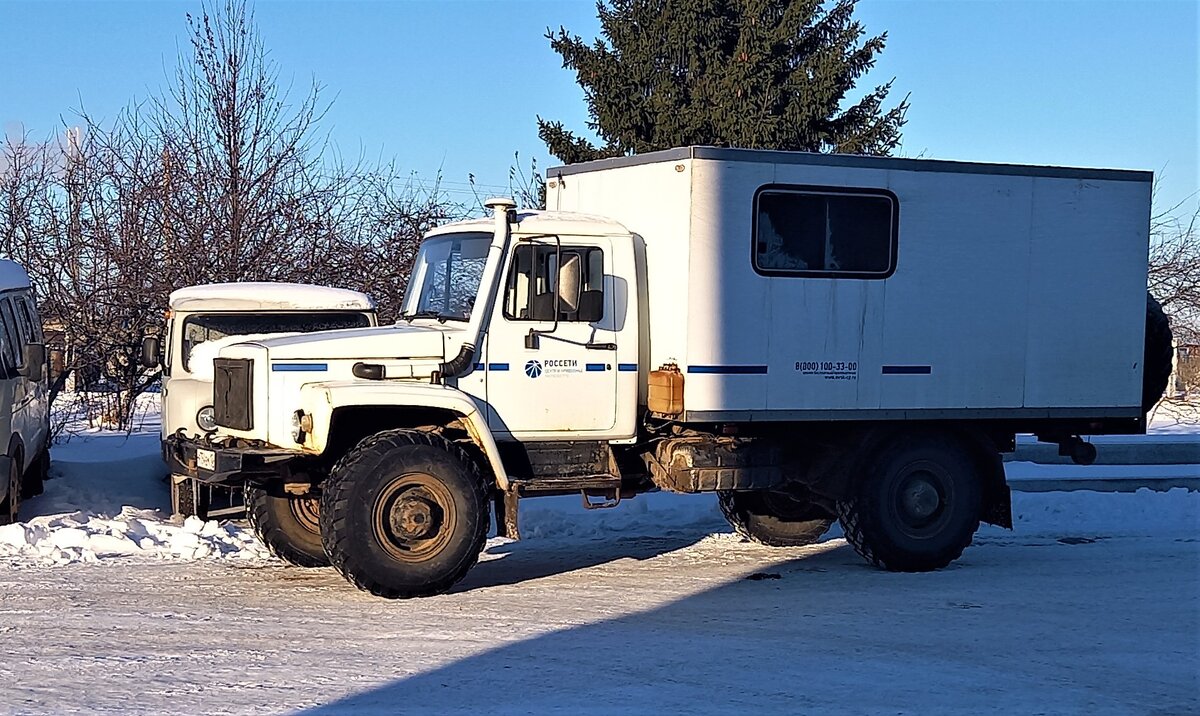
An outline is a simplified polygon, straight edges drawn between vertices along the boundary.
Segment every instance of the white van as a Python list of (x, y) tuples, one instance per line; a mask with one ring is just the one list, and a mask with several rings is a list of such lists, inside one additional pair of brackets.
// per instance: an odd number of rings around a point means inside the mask
[(49, 411), (45, 344), (29, 277), (21, 266), (9, 260), (0, 260), (0, 439), (4, 440), (4, 451), (0, 456), (0, 524), (17, 523), (20, 503), (24, 499), (40, 493), (49, 468)]
[(235, 338), (282, 333), (295, 333), (376, 326), (375, 303), (364, 293), (344, 289), (289, 283), (248, 282), (200, 285), (178, 289), (169, 296), (165, 341), (150, 335), (143, 342), (142, 361), (146, 367), (163, 367), (161, 430), (164, 458), (171, 473), (171, 504), (173, 515), (206, 517), (229, 516), (242, 512), (239, 493), (203, 485), (189, 478), (190, 468), (173, 460), (171, 444), (181, 436), (203, 436), (217, 429), (212, 414), (212, 357), (216, 355), (216, 347)]

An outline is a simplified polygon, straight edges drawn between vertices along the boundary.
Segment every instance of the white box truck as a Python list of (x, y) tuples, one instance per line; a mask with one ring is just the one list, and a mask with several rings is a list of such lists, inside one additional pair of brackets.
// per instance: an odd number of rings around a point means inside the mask
[[(330, 562), (355, 585), (387, 598), (428, 595), (449, 589), (475, 563), (489, 528), (489, 500), (495, 505), (498, 534), (517, 537), (520, 498), (578, 492), (591, 507), (607, 507), (643, 491), (716, 492), (730, 524), (750, 539), (773, 545), (807, 544), (839, 519), (850, 543), (867, 561), (889, 570), (920, 571), (940, 568), (960, 556), (982, 520), (1011, 528), (1009, 494), (1000, 460), (1018, 433), (1034, 433), (1084, 463), (1095, 456), (1080, 435), (1145, 432), (1145, 413), (1162, 392), (1170, 365), (1170, 330), (1145, 291), (1152, 174), (1146, 172), (1038, 167), (691, 147), (552, 169), (547, 178), (549, 212), (517, 211), (509, 200), (490, 201), (494, 218), (446, 225), (428, 233), (416, 259), (400, 322), (394, 326), (251, 341), (223, 347), (215, 361), (215, 434), (178, 444), (179, 457), (209, 483), (251, 483), (276, 520), (258, 532), (274, 552), (296, 563)], [(319, 495), (320, 545), (300, 539), (288, 503)]]

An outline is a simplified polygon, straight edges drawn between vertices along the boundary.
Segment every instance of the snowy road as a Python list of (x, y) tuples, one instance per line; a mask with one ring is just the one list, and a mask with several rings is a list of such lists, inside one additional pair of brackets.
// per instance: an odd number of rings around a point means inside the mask
[[(388, 603), (357, 592), (330, 570), (301, 570), (266, 561), (154, 561), (126, 558), (48, 568), (15, 561), (0, 567), (0, 711), (11, 713), (552, 713), (859, 713), (1186, 714), (1200, 712), (1200, 554), (1195, 493), (1021, 497), (1018, 532), (986, 529), (960, 562), (939, 573), (899, 576), (870, 569), (838, 538), (807, 549), (778, 550), (744, 543), (700, 521), (650, 537), (629, 526), (605, 542), (557, 531), (553, 508), (533, 521), (560, 535), (492, 545), (484, 561), (454, 593), (430, 599)], [(1140, 502), (1121, 529), (1098, 530), (1079, 516), (1090, 511), (1121, 513), (1132, 503)]]
[[(482, 562), (453, 593), (429, 599), (390, 603), (358, 592), (332, 571), (289, 568), (266, 556), (244, 527), (169, 523), (155, 435), (151, 434), (84, 436), (54, 449), (56, 479), (23, 508), (25, 524), (0, 528), (0, 714), (86, 713), (537, 714), (1141, 714), (1160, 716), (1200, 714), (1200, 493), (1184, 491), (1014, 493), (1014, 532), (985, 527), (962, 559), (944, 571), (920, 575), (889, 574), (868, 567), (837, 535), (808, 549), (773, 549), (742, 542), (730, 534), (711, 496), (644, 495), (613, 510), (584, 512), (575, 498), (541, 498), (522, 505), (523, 542), (491, 541)], [(1157, 468), (1124, 468), (1147, 477)], [(1061, 465), (1045, 468), (1068, 478)]]

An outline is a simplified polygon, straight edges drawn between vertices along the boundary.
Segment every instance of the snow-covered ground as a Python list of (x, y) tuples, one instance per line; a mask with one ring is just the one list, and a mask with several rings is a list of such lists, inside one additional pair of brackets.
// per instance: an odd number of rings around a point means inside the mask
[(805, 549), (773, 549), (743, 542), (730, 533), (710, 496), (645, 495), (609, 511), (587, 512), (572, 497), (531, 500), (522, 505), (523, 542), (490, 539), (483, 561), (451, 595), (392, 603), (359, 593), (331, 570), (288, 568), (264, 553), (241, 525), (171, 524), (154, 433), (77, 435), (54, 451), (54, 474), (44, 495), (25, 503), (25, 523), (0, 530), (0, 713), (687, 713), (977, 713), (1200, 714), (1200, 492), (1014, 493), (1015, 531), (985, 527), (961, 560), (940, 573), (894, 575), (868, 568), (834, 531), (821, 544)]

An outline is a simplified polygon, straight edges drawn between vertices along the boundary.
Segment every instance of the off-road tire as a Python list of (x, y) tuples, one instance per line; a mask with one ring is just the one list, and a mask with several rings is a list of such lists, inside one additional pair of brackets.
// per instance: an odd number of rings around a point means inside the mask
[[(846, 538), (858, 554), (875, 566), (892, 571), (917, 572), (939, 569), (955, 561), (970, 544), (979, 525), (982, 506), (982, 477), (966, 448), (952, 437), (933, 434), (899, 436), (883, 445), (864, 461), (864, 467), (852, 489), (852, 498), (836, 503), (838, 516)], [(936, 488), (937, 506), (928, 526), (913, 528), (912, 521), (916, 519), (906, 507), (904, 497), (921, 480)]]
[[(333, 566), (356, 587), (385, 598), (409, 598), (441, 594), (462, 579), (478, 560), (490, 525), (489, 495), (491, 491), (476, 462), (461, 448), (435, 433), (391, 429), (366, 438), (337, 462), (324, 486), (320, 511), (322, 539)], [(424, 504), (433, 506), (428, 524), (439, 531), (426, 540), (414, 539), (412, 551), (406, 554), (403, 539), (394, 534), (397, 509), (414, 494), (441, 498)]]
[(739, 535), (754, 542), (775, 547), (793, 547), (813, 544), (828, 531), (835, 518), (824, 508), (810, 501), (805, 501), (792, 496), (793, 505), (787, 505), (785, 510), (780, 508), (781, 500), (763, 491), (722, 491), (718, 493), (720, 511)]
[(184, 518), (195, 516), (203, 520), (208, 520), (209, 499), (208, 501), (209, 490), (207, 487), (201, 487), (198, 491), (190, 479), (177, 483), (173, 478), (169, 478), (172, 510), (172, 516), (178, 515)]
[(302, 507), (298, 500), (311, 500), (309, 507), (317, 507), (316, 497), (276, 496), (261, 487), (246, 485), (245, 496), (248, 520), (255, 533), (272, 554), (293, 565), (308, 568), (329, 566), (329, 562), (322, 545), (319, 529), (314, 519), (310, 524), (297, 516), (297, 508)]
[(21, 457), (19, 453), (12, 458), (10, 473), (6, 478), (9, 482), (7, 497), (0, 504), (0, 525), (19, 523), (19, 509), (21, 501), (22, 487), (22, 480)]
[(1168, 319), (1158, 301), (1148, 292), (1143, 370), (1142, 412), (1148, 412), (1158, 403), (1166, 389), (1172, 371), (1173, 359), (1173, 337)]
[(22, 484), (22, 500), (28, 499), (43, 493), (45, 482), (48, 478), (51, 457), (48, 448), (43, 448), (25, 475)]

